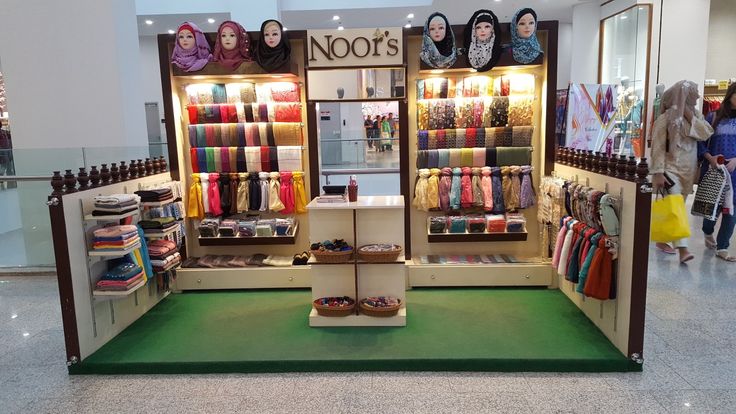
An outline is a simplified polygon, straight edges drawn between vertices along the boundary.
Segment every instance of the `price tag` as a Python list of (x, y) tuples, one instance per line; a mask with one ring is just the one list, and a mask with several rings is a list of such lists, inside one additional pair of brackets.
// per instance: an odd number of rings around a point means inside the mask
[(727, 90), (729, 85), (729, 84), (728, 80), (719, 80), (718, 83), (718, 90)]

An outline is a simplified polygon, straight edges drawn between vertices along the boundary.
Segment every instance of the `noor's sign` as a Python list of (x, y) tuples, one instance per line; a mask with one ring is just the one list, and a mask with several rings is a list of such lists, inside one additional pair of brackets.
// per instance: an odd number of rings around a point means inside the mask
[(359, 66), (394, 65), (403, 65), (402, 28), (377, 28), (373, 29), (354, 29), (338, 31), (332, 30), (307, 30), (307, 44), (309, 67)]

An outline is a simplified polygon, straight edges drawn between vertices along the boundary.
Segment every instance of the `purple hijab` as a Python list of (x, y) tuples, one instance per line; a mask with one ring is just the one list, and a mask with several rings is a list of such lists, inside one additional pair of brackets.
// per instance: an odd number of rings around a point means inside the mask
[[(210, 51), (210, 47), (202, 31), (192, 22), (184, 22), (177, 30), (174, 48), (171, 58), (171, 63), (183, 70), (189, 72), (201, 70), (211, 59), (212, 55)], [(185, 30), (191, 30), (194, 35), (195, 41), (195, 47), (188, 50), (183, 49), (179, 44), (178, 37), (180, 31)]]

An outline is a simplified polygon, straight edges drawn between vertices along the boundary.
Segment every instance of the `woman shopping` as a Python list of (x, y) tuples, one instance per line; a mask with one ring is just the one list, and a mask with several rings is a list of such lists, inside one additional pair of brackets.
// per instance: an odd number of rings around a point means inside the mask
[[(730, 85), (719, 110), (708, 115), (707, 119), (716, 131), (707, 143), (698, 143), (699, 153), (705, 161), (703, 168), (717, 168), (719, 156), (725, 160), (725, 167), (730, 173), (732, 185), (736, 184), (736, 83)], [(728, 255), (728, 250), (736, 222), (736, 217), (733, 211), (723, 212), (717, 238), (713, 236), (716, 224), (715, 220), (704, 219), (702, 229), (705, 235), (705, 243), (708, 248), (716, 250), (716, 257), (731, 262), (736, 262), (736, 257)], [(736, 202), (736, 192), (732, 191), (735, 204)]]
[[(694, 181), (697, 173), (697, 141), (705, 141), (712, 135), (713, 129), (695, 107), (699, 97), (697, 83), (685, 80), (676, 83), (664, 92), (661, 103), (662, 114), (655, 121), (652, 133), (651, 165), (652, 183), (655, 192), (667, 191), (671, 194), (680, 194), (685, 198), (692, 193)], [(685, 263), (695, 258), (688, 250), (687, 239), (673, 241), (673, 247), (665, 243), (657, 243), (657, 248), (666, 253), (674, 254), (676, 248), (681, 263)]]

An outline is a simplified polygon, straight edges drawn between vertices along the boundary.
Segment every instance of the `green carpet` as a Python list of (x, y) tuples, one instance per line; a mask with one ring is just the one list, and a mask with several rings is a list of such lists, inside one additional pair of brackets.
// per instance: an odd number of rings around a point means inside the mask
[(257, 372), (334, 371), (621, 371), (641, 370), (641, 366), (629, 362), (581, 312), (560, 291), (543, 289), (496, 288), (464, 288), (460, 289), (415, 289), (407, 292), (407, 327), (309, 328), (310, 294), (308, 290), (231, 291), (172, 294), (115, 338), (81, 363), (69, 368), (72, 374)]

